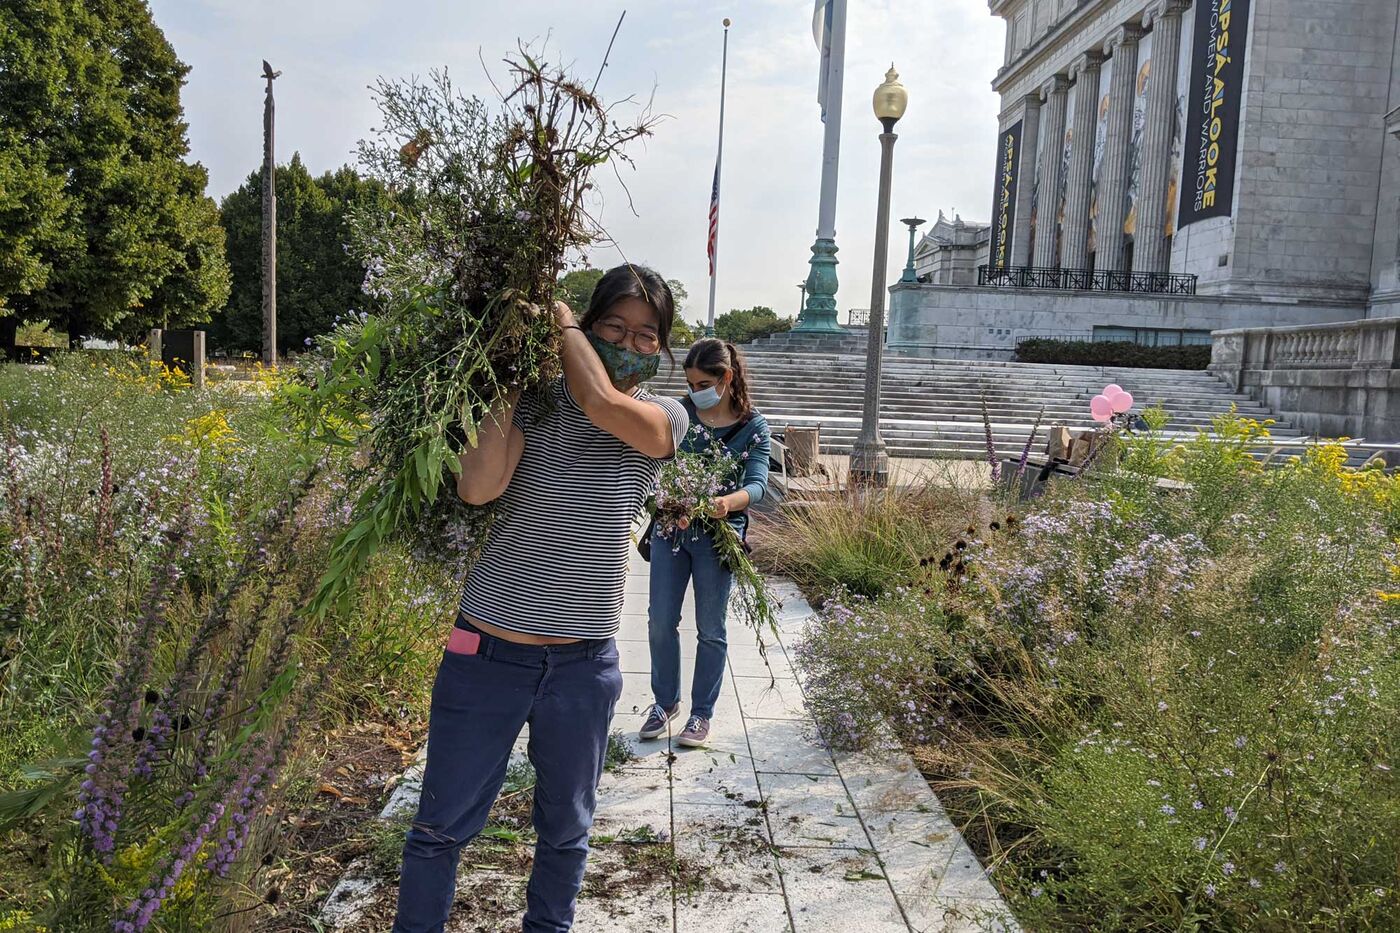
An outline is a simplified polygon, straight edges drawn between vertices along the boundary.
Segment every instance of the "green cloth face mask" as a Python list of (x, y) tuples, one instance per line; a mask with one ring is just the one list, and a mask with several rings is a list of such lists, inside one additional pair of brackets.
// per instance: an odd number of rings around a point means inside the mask
[(625, 384), (633, 380), (640, 382), (648, 380), (655, 376), (659, 367), (660, 354), (644, 355), (617, 344), (613, 344), (589, 331), (587, 338), (599, 356), (612, 381), (616, 384)]

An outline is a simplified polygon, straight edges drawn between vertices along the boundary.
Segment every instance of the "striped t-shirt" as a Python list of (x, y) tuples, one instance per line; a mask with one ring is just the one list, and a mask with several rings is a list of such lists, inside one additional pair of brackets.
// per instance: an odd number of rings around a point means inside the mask
[[(509, 631), (562, 638), (596, 639), (615, 636), (620, 624), (629, 555), (631, 527), (659, 477), (662, 461), (645, 455), (594, 425), (570, 394), (562, 376), (545, 389), (545, 402), (520, 400), (513, 422), (526, 438), (521, 458), (499, 502), (487, 543), (467, 579), (459, 607), (465, 616)], [(688, 428), (688, 416), (679, 401), (640, 391), (636, 397), (664, 408), (670, 420), (674, 442), (678, 447)]]

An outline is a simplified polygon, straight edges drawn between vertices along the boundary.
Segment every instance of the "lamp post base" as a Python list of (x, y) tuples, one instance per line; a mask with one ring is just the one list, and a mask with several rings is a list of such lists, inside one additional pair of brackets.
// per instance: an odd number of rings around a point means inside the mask
[(837, 323), (837, 306), (835, 297), (838, 286), (836, 268), (838, 261), (835, 255), (839, 249), (832, 238), (818, 238), (811, 248), (810, 272), (806, 284), (806, 297), (805, 306), (792, 332), (811, 334), (845, 334), (846, 330)]
[(877, 436), (873, 441), (862, 438), (857, 440), (850, 454), (848, 470), (848, 486), (855, 487), (884, 488), (888, 485), (889, 469), (889, 461), (884, 440)]

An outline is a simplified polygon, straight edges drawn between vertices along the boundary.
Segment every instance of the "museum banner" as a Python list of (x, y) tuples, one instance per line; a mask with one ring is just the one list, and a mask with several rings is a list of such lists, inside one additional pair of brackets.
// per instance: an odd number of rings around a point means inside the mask
[(1010, 266), (1012, 232), (1014, 228), (1022, 130), (1022, 121), (1018, 121), (999, 135), (998, 139), (996, 172), (994, 188), (995, 194), (989, 258), (991, 269), (1004, 269)]
[(1185, 160), (1178, 228), (1213, 216), (1230, 216), (1240, 123), (1240, 110), (1248, 26), (1249, 0), (1196, 0), (1192, 49), (1193, 59), (1187, 101), (1186, 147), (1189, 154)]

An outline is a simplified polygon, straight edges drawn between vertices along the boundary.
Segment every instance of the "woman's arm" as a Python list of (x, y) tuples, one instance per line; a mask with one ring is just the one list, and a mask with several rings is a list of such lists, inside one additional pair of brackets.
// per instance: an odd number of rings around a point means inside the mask
[(762, 499), (766, 492), (768, 480), (771, 449), (770, 436), (766, 426), (760, 424), (754, 440), (747, 451), (747, 459), (743, 461), (743, 469), (740, 488), (716, 500), (713, 509), (714, 517), (722, 518), (731, 513), (745, 510)]
[(524, 436), (521, 430), (513, 425), (514, 415), (520, 392), (514, 391), (502, 397), (477, 432), (476, 446), (466, 448), (459, 457), (460, 470), (457, 480), (458, 495), (466, 502), (473, 505), (483, 505), (499, 497), (505, 490), (521, 458), (524, 444)]
[(562, 361), (566, 380), (570, 393), (592, 423), (647, 456), (659, 459), (673, 456), (676, 445), (670, 417), (662, 407), (636, 398), (614, 388), (602, 363), (583, 332), (574, 324), (572, 312), (561, 302), (556, 302), (555, 314), (563, 335)]

